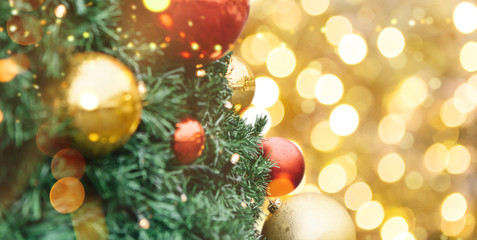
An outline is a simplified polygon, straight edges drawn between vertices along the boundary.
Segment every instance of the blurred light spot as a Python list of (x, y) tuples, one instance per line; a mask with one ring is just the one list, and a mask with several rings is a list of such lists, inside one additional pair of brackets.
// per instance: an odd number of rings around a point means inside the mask
[(309, 183), (306, 183), (302, 189), (303, 190), (299, 193), (308, 193), (306, 192), (315, 193), (321, 193), (321, 192), (317, 186), (313, 184)]
[(255, 80), (255, 94), (252, 101), (252, 104), (259, 107), (266, 108), (270, 107), (275, 104), (278, 100), (279, 96), (279, 88), (275, 81), (267, 77), (260, 77)]
[(429, 87), (432, 89), (436, 90), (440, 88), (442, 84), (441, 80), (439, 78), (435, 77), (429, 80)]
[(420, 105), (424, 102), (427, 97), (428, 93), (427, 85), (422, 79), (418, 77), (412, 76), (404, 81), (400, 86), (395, 100), (399, 103), (399, 107), (404, 111), (412, 110)]
[(165, 10), (169, 7), (170, 3), (170, 0), (143, 0), (143, 2), (146, 8), (152, 12), (161, 12)]
[(449, 221), (456, 221), (463, 217), (466, 212), (467, 208), (467, 202), (463, 195), (459, 193), (453, 193), (446, 197), (442, 204), (441, 209), (441, 213), (444, 220)]
[(403, 51), (405, 44), (405, 40), (403, 35), (401, 31), (396, 28), (392, 27), (387, 27), (382, 30), (379, 35), (377, 41), (378, 48), (381, 53), (386, 57), (389, 58), (393, 58), (398, 56)]
[(74, 177), (80, 180), (85, 172), (85, 160), (81, 153), (74, 149), (70, 148), (66, 148), (55, 154), (51, 163), (51, 170), (54, 177), (58, 180), (67, 177)]
[(351, 134), (357, 129), (359, 122), (359, 116), (355, 109), (351, 105), (343, 104), (336, 107), (332, 112), (329, 119), (331, 130), (337, 135), (342, 136), (346, 136)]
[(432, 190), (433, 190), (436, 192), (444, 192), (448, 190), (451, 186), (451, 176), (447, 174), (439, 174), (437, 175), (433, 175), (430, 180), (430, 184), (429, 184)]
[(66, 5), (61, 4), (59, 5), (55, 8), (54, 13), (57, 18), (62, 18), (66, 15), (67, 11), (67, 10), (65, 6)]
[(81, 182), (76, 178), (72, 177), (68, 177), (59, 180), (55, 183), (51, 189), (50, 194), (50, 201), (55, 210), (61, 213), (70, 213), (76, 211), (82, 204), (84, 200), (85, 195), (85, 191), (83, 186)]
[(358, 63), (362, 61), (366, 57), (367, 53), (367, 46), (365, 40), (361, 36), (354, 34), (348, 34), (343, 37), (339, 44), (339, 49), (338, 47), (339, 54), (341, 58), (346, 64), (353, 65)]
[(441, 108), (440, 113), (440, 117), (442, 122), (448, 127), (457, 127), (464, 123), (467, 117), (466, 113), (461, 112), (457, 109), (456, 105), (461, 104), (459, 99), (451, 98), (444, 102)]
[(8, 82), (14, 79), (15, 77), (16, 76), (25, 72), (30, 68), (31, 64), (29, 59), (27, 55), (21, 54), (17, 54), (19, 55), (13, 55), (8, 58), (4, 59), (0, 59), (0, 82)]
[(267, 58), (267, 68), (272, 75), (276, 77), (283, 78), (288, 76), (294, 71), (296, 64), (296, 59), (294, 53), (289, 49), (284, 47), (280, 47), (272, 50), (269, 54)]
[(463, 173), (468, 169), (471, 162), (471, 155), (468, 149), (465, 147), (461, 145), (455, 145), (449, 150), (450, 154), (450, 159), (449, 163), (447, 167), (447, 171), (452, 174), (459, 174)]
[(277, 126), (283, 120), (285, 113), (285, 109), (283, 104), (279, 99), (275, 104), (268, 108), (267, 109), (271, 117), (271, 127)]
[(305, 69), (301, 71), (297, 79), (296, 84), (296, 88), (300, 96), (306, 99), (311, 99), (315, 98), (315, 93), (314, 89), (317, 82), (321, 75), (320, 71), (314, 68), (305, 68)]
[(323, 168), (320, 173), (319, 176), (318, 180), (320, 188), (324, 191), (328, 193), (335, 193), (340, 191), (345, 185), (347, 181), (346, 171), (343, 168), (343, 167), (338, 164), (333, 163)]
[(456, 109), (463, 113), (467, 113), (475, 109), (475, 108), (477, 104), (477, 89), (473, 86), (470, 84), (466, 83), (459, 86), (454, 93), (454, 99), (455, 99), (459, 100), (454, 102)]
[(2, 123), (4, 116), (2, 111), (0, 109), (0, 123)]
[(302, 13), (300, 8), (298, 4), (294, 1), (287, 0), (289, 1), (279, 1), (274, 4), (273, 20), (276, 25), (283, 30), (289, 30), (296, 29), (300, 22)]
[(13, 41), (19, 44), (24, 45), (32, 45), (38, 43), (42, 39), (43, 35), (43, 27), (40, 20), (32, 14), (18, 14), (20, 15), (15, 15), (8, 19), (6, 27), (8, 34)]
[(92, 194), (88, 194), (81, 208), (80, 208), (71, 215), (72, 225), (74, 229), (75, 236), (77, 240), (93, 239), (98, 240), (106, 240), (109, 235), (104, 211), (103, 210), (101, 198)]
[(278, 37), (272, 33), (268, 32), (260, 33), (248, 36), (242, 43), (240, 50), (241, 56), (249, 63), (253, 65), (260, 65), (265, 63), (270, 52), (273, 49), (280, 46), (280, 41)]
[(450, 154), (447, 148), (447, 147), (440, 143), (436, 143), (431, 146), (426, 150), (424, 158), (424, 162), (426, 167), (429, 171), (436, 172), (440, 172), (444, 170), (447, 166), (450, 160)]
[(412, 172), (408, 174), (405, 179), (406, 186), (410, 189), (415, 190), (419, 189), (423, 184), (424, 180), (422, 176), (419, 172)]
[(320, 15), (326, 11), (329, 5), (329, 0), (301, 0), (301, 4), (302, 6), (305, 11), (306, 12), (311, 15), (314, 16)]
[(141, 228), (146, 230), (150, 228), (150, 224), (149, 220), (143, 217), (143, 218), (140, 219), (138, 225), (139, 223), (139, 225)]
[(469, 41), (463, 46), (461, 51), (460, 54), (460, 62), (462, 66), (466, 71), (471, 72), (477, 71), (477, 42)]
[(315, 102), (311, 100), (306, 100), (302, 101), (300, 105), (302, 112), (306, 113), (310, 113), (314, 112), (315, 108)]
[(268, 132), (271, 127), (271, 119), (270, 115), (267, 110), (264, 109), (259, 107), (250, 107), (243, 113), (242, 117), (247, 124), (254, 125), (259, 117), (265, 116), (267, 120), (267, 122), (264, 127), (262, 131), (262, 135), (263, 135)]
[(408, 232), (409, 228), (409, 227), (405, 219), (401, 217), (392, 217), (385, 222), (381, 228), (381, 236), (383, 240), (394, 240), (394, 238), (400, 234)]
[(401, 156), (395, 153), (391, 153), (386, 155), (382, 158), (381, 159), (378, 166), (378, 173), (380, 178), (385, 182), (395, 182), (399, 180), (403, 175), (405, 170), (405, 165), (404, 161)]
[(99, 100), (98, 96), (94, 93), (90, 92), (85, 92), (81, 95), (80, 100), (80, 106), (84, 109), (88, 111), (91, 111), (97, 109), (99, 105)]
[(416, 240), (415, 236), (411, 233), (407, 232), (404, 232), (397, 235), (397, 236), (392, 239), (393, 240)]
[(318, 150), (323, 152), (327, 152), (331, 151), (337, 147), (340, 141), (340, 136), (334, 134), (330, 127), (329, 123), (327, 121), (323, 121), (315, 125), (311, 132), (311, 142), (314, 148)]
[(352, 33), (353, 28), (351, 23), (346, 17), (340, 16), (333, 16), (327, 20), (325, 27), (325, 36), (330, 43), (336, 46), (340, 44), (340, 42), (344, 36)]
[(369, 186), (364, 182), (357, 182), (348, 187), (348, 188), (345, 193), (344, 200), (347, 207), (352, 210), (358, 210), (363, 204), (368, 202), (372, 200), (372, 192)]
[(443, 219), (441, 221), (441, 229), (444, 234), (448, 236), (456, 236), (460, 234), (464, 228), (466, 223), (466, 217), (463, 217), (456, 221), (447, 221)]
[(461, 2), (455, 9), (453, 17), (454, 23), (457, 29), (461, 32), (466, 34), (469, 33), (473, 32), (477, 27), (477, 9), (475, 5), (471, 3), (467, 2)]
[(388, 144), (394, 144), (399, 143), (402, 139), (405, 133), (406, 129), (405, 123), (404, 122), (400, 116), (396, 114), (389, 114), (382, 119), (379, 124), (378, 131), (379, 136), (382, 142)]
[(370, 201), (361, 205), (358, 210), (356, 214), (356, 223), (359, 228), (366, 230), (371, 230), (377, 228), (382, 222), (384, 218), (384, 209), (382, 205), (377, 201)]
[(347, 155), (342, 156), (338, 157), (332, 161), (334, 162), (332, 163), (340, 165), (345, 171), (347, 180), (345, 186), (352, 183), (355, 179), (357, 174), (357, 167), (354, 159)]
[(320, 77), (316, 83), (315, 88), (315, 95), (319, 102), (326, 105), (331, 105), (339, 101), (343, 94), (344, 88), (342, 83), (339, 78), (334, 75), (327, 74)]
[(347, 103), (352, 103), (356, 110), (361, 113), (367, 113), (373, 105), (374, 103), (374, 99), (373, 94), (368, 88), (358, 85), (357, 85), (348, 90), (344, 100)]

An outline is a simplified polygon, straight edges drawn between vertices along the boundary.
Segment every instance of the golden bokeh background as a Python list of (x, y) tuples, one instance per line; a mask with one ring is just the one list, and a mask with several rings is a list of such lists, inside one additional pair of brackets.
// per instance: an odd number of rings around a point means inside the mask
[(477, 239), (477, 231), (475, 227), (477, 186), (475, 141), (477, 132), (475, 109), (477, 105), (477, 54), (477, 3), (473, 1), (424, 0), (420, 1), (324, 0), (252, 0), (251, 15), (233, 52), (248, 63), (256, 76), (256, 93), (251, 106), (242, 116), (252, 124), (257, 115), (267, 115), (271, 120), (264, 131), (265, 137), (278, 136), (292, 140), (302, 149), (306, 163), (306, 178), (295, 192), (321, 192), (335, 198), (348, 209), (357, 229), (358, 239), (410, 240), (417, 239)]

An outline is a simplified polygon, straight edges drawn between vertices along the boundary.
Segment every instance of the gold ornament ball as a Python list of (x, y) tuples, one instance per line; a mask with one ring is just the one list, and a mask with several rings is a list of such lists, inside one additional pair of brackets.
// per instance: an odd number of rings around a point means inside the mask
[(270, 215), (263, 226), (262, 233), (268, 240), (356, 240), (356, 234), (353, 222), (345, 208), (331, 198), (321, 194), (315, 193), (301, 193), (286, 200), (277, 211)]
[(80, 53), (73, 56), (69, 63), (69, 67), (65, 81), (62, 85), (66, 89), (61, 104), (66, 110), (67, 117), (72, 119), (74, 131), (73, 136), (74, 145), (84, 156), (98, 156), (106, 154), (126, 143), (137, 128), (140, 121), (142, 107), (137, 83), (131, 71), (117, 59), (106, 54), (90, 52), (92, 53)]
[(240, 112), (247, 108), (251, 103), (255, 93), (255, 79), (252, 71), (248, 65), (241, 59), (235, 56), (231, 56), (231, 57), (226, 76), (229, 82), (229, 85), (233, 92), (232, 96), (230, 100), (234, 108), (238, 112)]

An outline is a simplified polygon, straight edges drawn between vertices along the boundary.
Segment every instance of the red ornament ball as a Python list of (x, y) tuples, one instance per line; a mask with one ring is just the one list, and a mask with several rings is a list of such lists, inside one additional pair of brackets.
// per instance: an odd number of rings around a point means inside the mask
[[(188, 60), (193, 63), (204, 63), (221, 58), (233, 45), (239, 36), (247, 20), (250, 7), (249, 0), (174, 0), (166, 1), (144, 0), (138, 4), (135, 19), (137, 21), (149, 22), (161, 29), (162, 36), (158, 39), (149, 39), (154, 41), (161, 40), (165, 42), (168, 46), (163, 49), (167, 56), (177, 57), (181, 60)], [(148, 16), (139, 16), (139, 11), (146, 12)], [(150, 34), (154, 38), (154, 34)]]
[(302, 180), (304, 175), (305, 163), (301, 150), (292, 142), (286, 139), (278, 137), (273, 137), (262, 140), (263, 148), (263, 156), (266, 157), (268, 156), (270, 161), (274, 162), (277, 165), (271, 169), (271, 181), (268, 186), (269, 190), (269, 196), (277, 197), (280, 196), (285, 195), (291, 192), (299, 185)]
[(196, 119), (187, 118), (182, 120), (176, 124), (176, 129), (174, 135), (173, 150), (179, 162), (183, 164), (190, 164), (201, 155), (204, 149), (205, 145), (205, 135), (204, 130), (202, 126)]

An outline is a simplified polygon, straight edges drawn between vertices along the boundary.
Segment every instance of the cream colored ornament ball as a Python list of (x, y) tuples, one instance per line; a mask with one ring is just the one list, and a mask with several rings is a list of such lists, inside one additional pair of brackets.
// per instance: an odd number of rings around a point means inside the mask
[(106, 54), (90, 52), (91, 53), (79, 53), (70, 58), (68, 71), (65, 76), (65, 81), (62, 85), (64, 92), (61, 100), (67, 116), (72, 120), (72, 124), (75, 131), (73, 135), (73, 146), (86, 156), (96, 156), (108, 154), (128, 141), (130, 137), (136, 130), (140, 121), (142, 107), (140, 95), (135, 77), (129, 69), (117, 59)]
[(329, 197), (318, 193), (301, 193), (286, 200), (277, 211), (270, 215), (263, 226), (262, 233), (268, 240), (356, 240), (356, 235), (355, 228), (352, 220), (345, 208), (336, 201)]
[(237, 112), (240, 112), (249, 107), (253, 99), (255, 92), (255, 79), (252, 71), (248, 65), (241, 59), (233, 55), (232, 54), (230, 61), (227, 72), (226, 77), (228, 79), (229, 85), (233, 92), (230, 101)]

